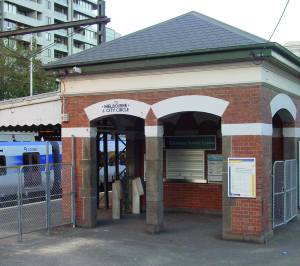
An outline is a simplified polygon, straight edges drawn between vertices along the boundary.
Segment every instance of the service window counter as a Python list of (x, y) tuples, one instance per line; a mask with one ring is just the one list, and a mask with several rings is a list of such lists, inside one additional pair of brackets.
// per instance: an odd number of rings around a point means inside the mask
[(167, 136), (164, 143), (165, 147), (165, 181), (205, 183), (212, 182), (222, 182), (222, 172), (223, 158), (220, 150), (217, 149), (217, 140), (215, 135), (202, 135), (198, 136)]

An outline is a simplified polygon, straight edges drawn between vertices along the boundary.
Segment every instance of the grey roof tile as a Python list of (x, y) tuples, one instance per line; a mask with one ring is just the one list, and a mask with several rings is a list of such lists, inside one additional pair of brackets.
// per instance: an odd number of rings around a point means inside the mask
[(108, 62), (118, 60), (123, 60), (138, 57), (168, 53), (173, 53), (205, 49), (209, 49), (268, 42), (266, 40), (206, 16), (197, 12), (192, 11), (183, 15), (136, 32), (106, 43), (100, 45), (90, 49), (61, 59), (57, 61), (49, 63), (46, 68), (58, 67), (67, 65), (90, 64), (98, 62)]

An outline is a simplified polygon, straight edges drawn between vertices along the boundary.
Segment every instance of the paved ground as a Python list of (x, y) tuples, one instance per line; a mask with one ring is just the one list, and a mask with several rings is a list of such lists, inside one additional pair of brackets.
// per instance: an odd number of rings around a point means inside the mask
[(0, 240), (0, 266), (6, 266), (15, 265), (48, 266), (78, 266), (101, 265), (109, 266), (114, 265), (182, 265), (186, 266), (191, 265), (240, 265), (270, 265), (274, 266), (291, 265), (300, 265), (300, 221), (295, 221), (288, 225), (285, 230), (276, 231), (274, 239), (266, 245), (253, 244), (230, 241), (224, 241), (220, 239), (221, 222), (220, 217), (215, 216), (171, 213), (166, 215), (165, 222), (167, 230), (159, 235), (150, 235), (144, 232), (145, 225), (144, 217), (130, 217), (117, 222), (103, 222), (96, 229), (73, 229), (69, 228), (58, 229), (50, 236), (46, 236), (43, 232), (25, 235), (23, 243), (17, 243), (15, 238), (4, 239)]

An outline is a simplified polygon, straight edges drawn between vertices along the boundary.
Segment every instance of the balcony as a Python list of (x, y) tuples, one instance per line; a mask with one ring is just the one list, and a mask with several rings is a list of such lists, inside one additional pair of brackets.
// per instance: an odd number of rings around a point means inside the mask
[(39, 26), (43, 24), (43, 21), (38, 19), (27, 16), (21, 15), (23, 14), (16, 13), (12, 14), (12, 13), (5, 12), (3, 17), (9, 20), (17, 22), (28, 25), (34, 27)]
[(96, 17), (96, 14), (92, 12), (94, 11), (92, 10), (90, 10), (86, 9), (79, 5), (74, 3), (73, 7), (74, 11), (77, 11), (86, 15), (90, 17)]
[(63, 29), (59, 29), (61, 30), (57, 30), (53, 33), (60, 35), (61, 36), (67, 37), (68, 33), (67, 30)]
[(55, 2), (66, 7), (68, 7), (68, 0), (55, 0)]
[(83, 51), (85, 50), (81, 48), (73, 47), (73, 54), (78, 53)]
[(68, 52), (68, 46), (65, 44), (61, 43), (57, 43), (54, 47), (54, 49), (64, 52)]
[(14, 4), (21, 6), (26, 6), (26, 8), (41, 12), (43, 12), (44, 8), (45, 7), (41, 4), (30, 0), (25, 1), (25, 2), (24, 4), (24, 0), (13, 0)]
[(55, 11), (54, 13), (54, 17), (59, 20), (66, 22), (67, 22), (68, 18), (66, 14)]
[(73, 39), (86, 43), (94, 45), (97, 45), (97, 40), (93, 38), (91, 39), (92, 38), (87, 38), (87, 37), (81, 34), (75, 34), (73, 37)]

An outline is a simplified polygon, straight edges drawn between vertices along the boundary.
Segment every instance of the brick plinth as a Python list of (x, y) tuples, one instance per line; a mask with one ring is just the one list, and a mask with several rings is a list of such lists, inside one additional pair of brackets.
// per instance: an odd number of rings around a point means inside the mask
[(178, 210), (194, 212), (215, 212), (217, 213), (222, 211), (222, 184), (212, 184), (182, 183), (178, 183), (164, 182), (164, 205), (166, 210)]

